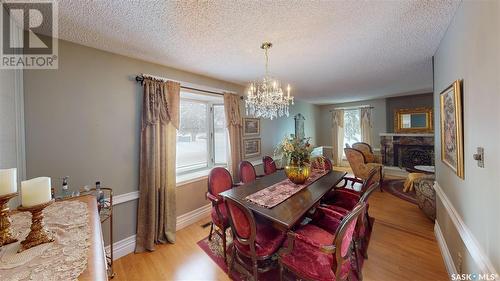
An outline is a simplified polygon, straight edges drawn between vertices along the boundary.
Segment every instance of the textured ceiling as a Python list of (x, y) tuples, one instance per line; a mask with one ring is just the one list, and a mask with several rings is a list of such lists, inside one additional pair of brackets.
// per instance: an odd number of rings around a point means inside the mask
[(185, 70), (244, 85), (263, 75), (264, 56), (259, 44), (267, 39), (275, 44), (270, 53), (270, 69), (272, 74), (284, 82), (292, 85), (293, 94), (299, 99), (317, 103), (326, 103), (348, 101), (429, 90), (432, 86), (431, 59), (459, 3), (454, 1), (223, 1), (109, 1), (59, 0), (59, 37), (69, 41)]

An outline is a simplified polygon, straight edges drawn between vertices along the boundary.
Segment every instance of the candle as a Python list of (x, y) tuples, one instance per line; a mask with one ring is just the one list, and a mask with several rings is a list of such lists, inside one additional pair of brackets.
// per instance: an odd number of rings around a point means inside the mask
[(0, 196), (8, 194), (17, 192), (17, 172), (16, 168), (11, 168), (13, 169), (0, 169)]
[(24, 207), (29, 207), (45, 203), (51, 200), (51, 179), (48, 177), (39, 177), (33, 179), (21, 182), (21, 205)]
[(290, 98), (290, 85), (288, 84), (287, 86), (288, 98)]

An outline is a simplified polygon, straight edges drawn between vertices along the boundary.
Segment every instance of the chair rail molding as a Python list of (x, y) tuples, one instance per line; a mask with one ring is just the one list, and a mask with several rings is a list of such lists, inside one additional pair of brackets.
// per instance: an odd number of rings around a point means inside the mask
[[(499, 275), (484, 250), (475, 237), (471, 231), (464, 222), (460, 215), (454, 207), (449, 199), (437, 181), (435, 181), (434, 188), (436, 192), (448, 214), (459, 234), (464, 244), (468, 250), (471, 256), (479, 268), (482, 273), (495, 274)], [(443, 245), (446, 246), (446, 242), (445, 241), (439, 228), (440, 233), (441, 233), (441, 237), (436, 237), (438, 240), (442, 238), (444, 242)], [(446, 257), (444, 257), (446, 264)], [(436, 226), (439, 227), (436, 222)], [(444, 252), (442, 256), (445, 256)], [(441, 242), (440, 245), (441, 248)]]
[(126, 202), (135, 200), (139, 199), (139, 191), (135, 191), (127, 193), (126, 193), (113, 196), (113, 206), (116, 205), (121, 204)]

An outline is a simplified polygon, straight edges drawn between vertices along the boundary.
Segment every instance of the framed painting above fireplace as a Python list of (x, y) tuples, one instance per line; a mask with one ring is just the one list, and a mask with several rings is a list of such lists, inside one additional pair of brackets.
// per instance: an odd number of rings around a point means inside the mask
[(462, 115), (462, 103), (461, 80), (457, 80), (440, 94), (440, 105), (441, 145), (441, 160), (456, 173), (459, 178), (464, 178), (463, 140)]

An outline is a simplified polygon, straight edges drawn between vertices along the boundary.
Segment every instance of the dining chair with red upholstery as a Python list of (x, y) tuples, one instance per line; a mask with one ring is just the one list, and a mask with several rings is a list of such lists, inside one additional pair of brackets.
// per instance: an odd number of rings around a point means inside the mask
[(349, 280), (352, 273), (356, 271), (356, 268), (352, 268), (351, 257), (353, 249), (353, 238), (358, 219), (365, 207), (362, 203), (340, 221), (332, 219), (331, 229), (335, 229), (334, 234), (312, 223), (300, 227), (294, 232), (288, 232), (284, 248), (279, 253), (280, 277), (282, 281), (286, 270), (301, 279), (310, 280)]
[(241, 182), (245, 184), (253, 182), (258, 178), (262, 177), (262, 175), (257, 175), (254, 166), (248, 161), (241, 161), (239, 165), (239, 178)]
[[(229, 226), (227, 211), (223, 198), (219, 194), (233, 187), (233, 182), (229, 171), (222, 167), (216, 167), (211, 170), (208, 176), (208, 190), (206, 197), (212, 202), (211, 217), (212, 221), (211, 224), (210, 233), (208, 239), (211, 240), (214, 231), (222, 239), (223, 247), (224, 260), (227, 264), (226, 241), (226, 230)], [(216, 230), (213, 225), (218, 226)]]
[(311, 167), (314, 169), (319, 169), (328, 171), (332, 170), (333, 166), (332, 162), (327, 158), (323, 156), (320, 156), (313, 158), (311, 162)]
[[(248, 277), (252, 277), (257, 281), (259, 273), (265, 272), (273, 268), (272, 263), (259, 267), (259, 261), (269, 260), (280, 248), (285, 238), (285, 233), (274, 228), (271, 224), (256, 222), (253, 212), (237, 201), (230, 198), (226, 198), (225, 202), (229, 217), (230, 224), (233, 235), (233, 244), (231, 257), (229, 268), (229, 275), (231, 275), (235, 262), (239, 264), (245, 272)], [(251, 260), (251, 266), (245, 262), (244, 258)]]
[(280, 170), (277, 166), (274, 159), (268, 156), (264, 156), (262, 160), (263, 160), (263, 166), (265, 175), (269, 175), (274, 173), (278, 170)]
[(360, 190), (358, 191), (346, 187), (349, 181), (354, 181), (354, 179), (349, 177), (344, 177), (342, 185), (338, 186), (327, 194), (322, 201), (322, 204), (330, 205), (335, 206), (349, 210), (352, 210), (359, 201), (361, 197), (366, 191), (374, 182), (378, 182), (379, 168), (373, 168), (369, 173), (367, 179), (363, 182)]
[[(371, 182), (366, 190), (362, 194), (357, 202), (351, 206), (345, 206), (347, 205), (340, 206), (335, 204), (327, 205), (324, 204), (318, 207), (316, 214), (313, 216), (313, 220), (318, 224), (316, 225), (326, 228), (331, 225), (330, 220), (323, 222), (320, 217), (323, 214), (327, 213), (331, 215), (333, 214), (337, 219), (342, 219), (352, 211), (356, 206), (363, 203), (366, 207), (362, 216), (362, 218), (359, 222), (356, 231), (355, 242), (357, 247), (355, 248), (359, 249), (364, 258), (367, 258), (367, 254), (369, 238), (371, 234), (373, 227), (371, 219), (368, 212), (369, 207), (368, 200), (372, 193), (378, 188), (379, 184), (378, 182)], [(325, 209), (328, 209), (329, 211), (325, 213)], [(360, 263), (358, 260), (358, 264)]]

